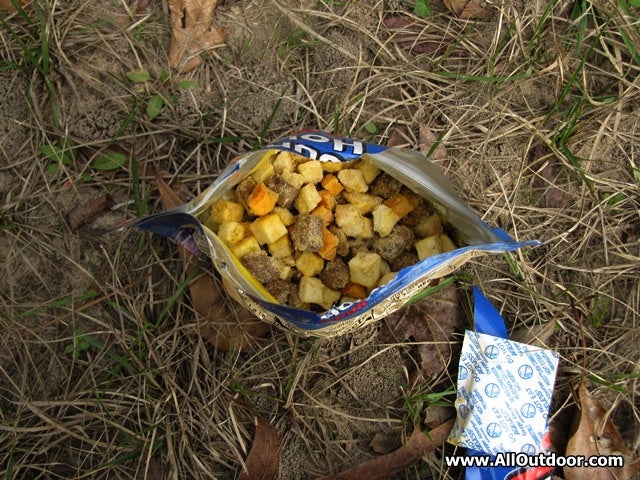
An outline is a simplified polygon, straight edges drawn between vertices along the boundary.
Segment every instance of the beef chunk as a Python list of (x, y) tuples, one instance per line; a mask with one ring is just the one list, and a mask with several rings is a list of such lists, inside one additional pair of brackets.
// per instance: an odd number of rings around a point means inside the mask
[(329, 262), (328, 262), (323, 270), (320, 274), (319, 277), (323, 284), (334, 290), (338, 290), (345, 286), (349, 281), (350, 277), (349, 273), (349, 269), (346, 263), (341, 258), (337, 258)]
[(320, 217), (313, 215), (299, 215), (291, 231), (291, 237), (293, 244), (295, 250), (303, 252), (317, 252), (323, 247), (323, 239), (322, 230), (324, 225), (323, 221)]
[(367, 193), (387, 199), (399, 193), (402, 187), (402, 183), (386, 173), (381, 174), (383, 175), (378, 176), (370, 186)]
[(293, 297), (297, 295), (297, 290), (296, 286), (292, 283), (282, 279), (278, 278), (272, 280), (264, 285), (267, 290), (274, 296), (278, 303), (285, 305), (289, 305), (292, 301)]
[(274, 175), (267, 181), (266, 186), (278, 194), (277, 205), (286, 209), (290, 209), (300, 190), (287, 182), (281, 175)]
[(399, 271), (404, 268), (414, 265), (419, 261), (419, 259), (416, 253), (412, 251), (404, 251), (397, 256), (393, 260), (389, 261), (389, 265), (392, 271)]
[(412, 247), (414, 242), (414, 236), (413, 232), (409, 227), (402, 225), (396, 225), (388, 236), (376, 239), (373, 244), (373, 250), (377, 253), (384, 259), (391, 262), (394, 259), (404, 251)]
[(255, 180), (251, 177), (246, 177), (241, 183), (237, 185), (235, 192), (235, 198), (236, 202), (241, 204), (245, 209), (245, 211), (250, 212), (247, 203), (247, 199), (253, 191), (257, 184)]
[(272, 259), (267, 253), (263, 251), (253, 252), (242, 257), (242, 264), (255, 276), (257, 280), (264, 284), (269, 282), (279, 277), (279, 272), (275, 265), (273, 264)]

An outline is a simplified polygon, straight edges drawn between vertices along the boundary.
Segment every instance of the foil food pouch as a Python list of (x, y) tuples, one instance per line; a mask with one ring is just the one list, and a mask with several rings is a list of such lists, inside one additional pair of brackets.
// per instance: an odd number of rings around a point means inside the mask
[[(487, 253), (500, 253), (540, 244), (536, 241), (516, 242), (500, 229), (491, 228), (459, 198), (453, 187), (440, 170), (419, 152), (407, 149), (391, 148), (316, 131), (292, 135), (235, 158), (205, 191), (189, 202), (172, 210), (140, 219), (133, 224), (141, 229), (162, 235), (182, 244), (191, 252), (200, 257), (210, 257), (230, 295), (264, 321), (278, 324), (306, 336), (330, 336), (339, 334), (390, 314), (403, 306), (432, 280), (449, 274), (470, 258)], [(402, 269), (389, 282), (372, 289), (366, 298), (337, 303), (324, 311), (313, 311), (280, 304), (231, 251), (212, 229), (204, 224), (214, 202), (222, 198), (241, 182), (279, 152), (284, 151), (322, 162), (350, 162), (360, 159), (371, 163), (429, 202), (437, 211), (458, 248), (428, 257)]]

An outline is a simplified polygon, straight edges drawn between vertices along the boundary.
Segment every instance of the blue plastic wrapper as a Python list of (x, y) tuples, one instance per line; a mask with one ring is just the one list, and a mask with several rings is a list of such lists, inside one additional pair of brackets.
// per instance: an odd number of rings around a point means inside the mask
[[(174, 209), (138, 220), (135, 224), (138, 228), (159, 234), (181, 243), (191, 252), (201, 257), (208, 255), (219, 272), (230, 295), (265, 321), (278, 324), (307, 336), (330, 336), (339, 334), (385, 316), (399, 309), (433, 280), (449, 274), (471, 257), (489, 253), (500, 253), (540, 244), (536, 241), (516, 242), (502, 231), (488, 226), (459, 197), (439, 168), (418, 152), (408, 149), (391, 148), (316, 131), (311, 131), (289, 136), (239, 157), (232, 161), (207, 189), (191, 201)], [(370, 162), (428, 201), (433, 205), (460, 247), (452, 251), (431, 256), (399, 271), (391, 281), (373, 290), (367, 298), (358, 301), (336, 305), (322, 313), (294, 308), (276, 303), (274, 298), (237, 259), (212, 230), (202, 223), (214, 201), (221, 198), (266, 161), (280, 151), (288, 151), (320, 162), (347, 162), (360, 159)]]

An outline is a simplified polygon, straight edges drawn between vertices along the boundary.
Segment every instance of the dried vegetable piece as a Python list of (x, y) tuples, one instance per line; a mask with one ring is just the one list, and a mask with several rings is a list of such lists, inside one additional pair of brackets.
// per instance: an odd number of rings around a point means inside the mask
[[(320, 162), (287, 152), (279, 152), (266, 158), (234, 189), (213, 203), (206, 223), (277, 300), (288, 305), (307, 309), (320, 307), (326, 310), (338, 302), (350, 301), (367, 297), (373, 289), (390, 281), (400, 269), (414, 264), (420, 259), (455, 247), (445, 232), (440, 219), (430, 204), (376, 166), (363, 160), (351, 162)], [(293, 289), (286, 288), (275, 279), (291, 282)]]

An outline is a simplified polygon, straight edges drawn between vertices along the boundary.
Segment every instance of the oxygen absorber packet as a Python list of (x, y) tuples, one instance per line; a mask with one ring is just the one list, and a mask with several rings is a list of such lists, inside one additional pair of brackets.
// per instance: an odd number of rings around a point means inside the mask
[(457, 418), (448, 441), (453, 444), (492, 454), (503, 452), (522, 452), (532, 456), (539, 451), (543, 436), (547, 429), (547, 418), (559, 357), (556, 352), (473, 331), (466, 331), (459, 365), (456, 406)]

